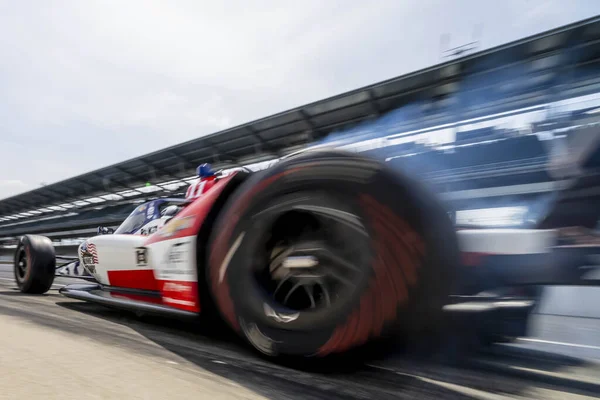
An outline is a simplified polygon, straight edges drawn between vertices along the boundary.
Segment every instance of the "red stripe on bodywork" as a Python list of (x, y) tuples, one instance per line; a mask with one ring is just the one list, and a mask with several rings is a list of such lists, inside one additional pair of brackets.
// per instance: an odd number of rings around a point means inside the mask
[(150, 269), (143, 270), (119, 270), (107, 271), (110, 286), (125, 288), (146, 290), (159, 291), (159, 285), (154, 275), (154, 271)]
[(163, 304), (172, 307), (188, 311), (199, 312), (200, 308), (198, 298), (198, 286), (197, 282), (166, 280), (168, 281), (159, 281)]

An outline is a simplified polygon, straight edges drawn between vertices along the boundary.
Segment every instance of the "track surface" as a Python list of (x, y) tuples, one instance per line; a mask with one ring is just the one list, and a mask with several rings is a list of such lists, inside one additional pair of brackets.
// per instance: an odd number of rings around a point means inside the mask
[[(445, 354), (442, 362), (434, 362), (420, 357), (396, 355), (342, 372), (330, 373), (292, 369), (263, 360), (233, 337), (217, 337), (198, 322), (182, 322), (156, 318), (142, 317), (64, 298), (54, 290), (43, 296), (23, 296), (15, 289), (10, 266), (0, 264), (0, 399), (68, 399), (72, 398), (183, 399), (195, 398), (218, 399), (232, 398), (251, 399), (495, 399), (518, 398), (547, 399), (579, 399), (600, 397), (600, 365), (592, 359), (600, 360), (600, 321), (550, 316), (536, 316), (537, 339), (510, 346), (498, 346), (476, 355), (454, 358)], [(589, 360), (558, 355), (576, 353)], [(64, 284), (65, 280), (57, 279), (57, 285)]]

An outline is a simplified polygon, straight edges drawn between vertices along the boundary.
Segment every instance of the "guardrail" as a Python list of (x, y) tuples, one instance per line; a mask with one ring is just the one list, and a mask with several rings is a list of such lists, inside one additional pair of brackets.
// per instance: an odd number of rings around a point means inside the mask
[(545, 315), (551, 315), (587, 318), (600, 319), (600, 308), (598, 304), (600, 301), (600, 287), (595, 287), (552, 286), (545, 287), (540, 304), (535, 313)]

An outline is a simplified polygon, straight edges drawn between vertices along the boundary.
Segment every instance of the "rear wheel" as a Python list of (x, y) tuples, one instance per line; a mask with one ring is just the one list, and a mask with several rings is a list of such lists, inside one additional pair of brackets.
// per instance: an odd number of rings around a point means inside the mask
[(51, 241), (47, 237), (35, 235), (25, 235), (20, 240), (15, 254), (14, 269), (15, 280), (20, 291), (24, 293), (35, 294), (41, 294), (47, 292), (53, 284), (55, 273), (55, 252)]
[(437, 322), (451, 286), (458, 253), (453, 225), (441, 206), (419, 185), (407, 177), (393, 173), (374, 161), (350, 154), (334, 152), (307, 153), (284, 161), (271, 169), (253, 177), (243, 185), (219, 218), (212, 241), (208, 272), (208, 281), (217, 306), (226, 321), (256, 348), (267, 355), (323, 356), (346, 351), (393, 332), (405, 334), (417, 332)]

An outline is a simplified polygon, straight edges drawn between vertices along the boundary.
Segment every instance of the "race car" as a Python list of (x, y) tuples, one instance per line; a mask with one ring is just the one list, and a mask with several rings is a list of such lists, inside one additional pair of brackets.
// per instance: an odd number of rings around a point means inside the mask
[(537, 285), (568, 281), (572, 284), (587, 284), (579, 267), (589, 251), (557, 245), (561, 230), (524, 230), (457, 229), (449, 217), (447, 209), (424, 184), (373, 159), (353, 153), (324, 149), (290, 155), (267, 169), (256, 173), (245, 170), (215, 176), (211, 190), (191, 200), (160, 199), (138, 206), (114, 233), (104, 231), (80, 244), (77, 260), (57, 268), (53, 243), (46, 237), (31, 235), (22, 236), (15, 255), (15, 276), (19, 289), (25, 293), (43, 293), (49, 290), (56, 275), (88, 278), (94, 282), (69, 284), (58, 291), (67, 297), (140, 312), (169, 314), (180, 317), (216, 315), (257, 350), (269, 356), (323, 357), (346, 352), (383, 337), (413, 335), (441, 327), (448, 312), (475, 313), (489, 341), (502, 340), (526, 334), (528, 317), (538, 301)]
[[(119, 235), (124, 235), (128, 234), (146, 236), (154, 233), (181, 210), (187, 203), (187, 199), (173, 198), (159, 198), (146, 203), (142, 204), (135, 208), (119, 227), (115, 230), (102, 226), (98, 227), (98, 235), (114, 234)], [(86, 264), (93, 265), (87, 247), (87, 242), (83, 242), (79, 247), (78, 254), (87, 254), (85, 263), (81, 261), (79, 256), (72, 257), (59, 256), (55, 258), (67, 262), (56, 269), (56, 275), (64, 277), (78, 277), (82, 279), (94, 279), (90, 272), (83, 266)], [(21, 275), (17, 276), (17, 281), (21, 280), (22, 270)]]

